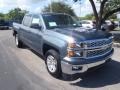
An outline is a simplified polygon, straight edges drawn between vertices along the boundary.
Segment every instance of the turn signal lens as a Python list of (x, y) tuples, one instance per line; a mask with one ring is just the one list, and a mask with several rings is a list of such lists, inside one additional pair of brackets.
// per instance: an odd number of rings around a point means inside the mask
[(76, 47), (76, 44), (74, 43), (69, 43), (68, 46), (68, 55), (66, 56), (71, 57), (75, 56), (75, 54), (74, 50), (70, 50)]
[(75, 55), (75, 52), (73, 51), (68, 51), (68, 57), (71, 57)]

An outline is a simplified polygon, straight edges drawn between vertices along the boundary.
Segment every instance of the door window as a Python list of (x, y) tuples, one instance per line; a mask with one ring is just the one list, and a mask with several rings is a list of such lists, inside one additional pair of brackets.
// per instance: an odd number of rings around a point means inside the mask
[(24, 18), (23, 23), (24, 26), (28, 26), (29, 28), (31, 20), (31, 16), (30, 15), (26, 15)]
[(40, 24), (40, 20), (39, 16), (35, 15), (34, 14), (32, 21), (31, 25), (32, 24)]

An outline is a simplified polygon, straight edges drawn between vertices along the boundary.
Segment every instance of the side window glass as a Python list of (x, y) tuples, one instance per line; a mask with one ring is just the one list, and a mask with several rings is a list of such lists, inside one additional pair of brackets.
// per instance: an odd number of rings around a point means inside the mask
[(40, 19), (38, 18), (40, 17), (33, 17), (32, 22), (32, 24), (39, 24)]
[(32, 28), (41, 30), (42, 26), (41, 27), (40, 17), (36, 15), (34, 15), (32, 19), (31, 26), (30, 27)]
[(23, 25), (25, 26), (29, 26), (31, 21), (31, 16), (27, 15), (27, 17), (26, 15), (23, 21)]

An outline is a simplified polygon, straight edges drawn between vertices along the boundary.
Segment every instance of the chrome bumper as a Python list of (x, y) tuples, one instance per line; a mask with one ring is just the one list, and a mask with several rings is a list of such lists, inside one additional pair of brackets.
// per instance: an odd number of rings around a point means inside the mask
[[(61, 64), (62, 72), (66, 74), (70, 74), (83, 73), (87, 71), (88, 69), (93, 67), (98, 66), (105, 63), (109, 58), (110, 60), (110, 56), (111, 57), (113, 53), (111, 53), (111, 54), (100, 61), (99, 61), (92, 63), (80, 65), (74, 65), (67, 63), (69, 62), (61, 61)], [(75, 70), (75, 67), (77, 69), (78, 67), (78, 70)], [(74, 67), (74, 71), (73, 69)]]

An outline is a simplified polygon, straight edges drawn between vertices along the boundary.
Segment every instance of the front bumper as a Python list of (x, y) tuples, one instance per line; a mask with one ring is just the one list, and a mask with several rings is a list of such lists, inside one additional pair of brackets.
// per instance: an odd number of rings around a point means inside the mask
[(90, 58), (85, 59), (79, 58), (69, 58), (65, 57), (61, 62), (61, 64), (62, 72), (66, 74), (71, 74), (82, 73), (86, 72), (89, 68), (95, 67), (105, 63), (109, 58), (110, 60), (110, 58), (112, 55), (114, 51), (114, 50), (113, 48), (110, 52), (102, 56)]

